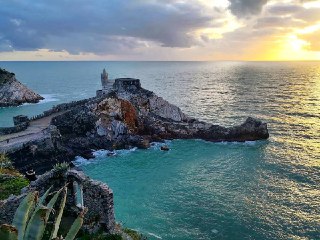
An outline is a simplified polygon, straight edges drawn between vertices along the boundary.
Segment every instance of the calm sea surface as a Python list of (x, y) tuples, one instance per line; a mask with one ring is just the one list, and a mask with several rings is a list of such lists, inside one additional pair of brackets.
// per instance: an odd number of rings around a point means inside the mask
[(240, 143), (211, 143), (198, 140), (178, 140), (169, 142), (170, 152), (160, 152), (158, 143), (149, 150), (120, 150), (115, 157), (105, 157), (105, 151), (98, 151), (96, 160), (88, 162), (80, 158), (76, 161), (89, 176), (107, 183), (114, 190), (116, 219), (128, 227), (139, 230), (151, 239), (262, 239), (320, 239), (320, 62), (314, 62), (207, 62), (0, 62), (0, 66), (16, 73), (18, 79), (47, 98), (39, 104), (30, 104), (15, 108), (0, 108), (0, 126), (12, 125), (11, 117), (20, 114), (35, 115), (59, 103), (95, 96), (95, 92), (100, 86), (100, 73), (105, 66), (111, 78), (122, 77), (133, 77), (140, 78), (143, 86), (182, 108), (188, 115), (217, 124), (228, 126), (244, 121), (247, 116), (252, 116), (268, 122), (271, 138), (267, 141)]

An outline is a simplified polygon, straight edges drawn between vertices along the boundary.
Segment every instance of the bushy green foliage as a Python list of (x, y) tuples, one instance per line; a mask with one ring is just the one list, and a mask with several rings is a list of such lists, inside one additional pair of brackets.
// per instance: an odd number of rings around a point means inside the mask
[(53, 166), (54, 171), (59, 172), (64, 172), (69, 171), (67, 170), (71, 167), (69, 167), (69, 163), (65, 162), (61, 162), (63, 163), (58, 163)]
[(0, 153), (0, 169), (12, 169), (13, 167), (12, 163), (8, 156), (4, 153)]
[(17, 170), (15, 170), (10, 159), (8, 158), (6, 154), (2, 153), (0, 153), (0, 200), (3, 200), (9, 197), (11, 194), (16, 195), (20, 194), (21, 189), (29, 184), (29, 181), (22, 176)]
[(20, 194), (21, 189), (25, 187), (29, 184), (29, 181), (23, 177), (17, 176), (7, 177), (9, 176), (0, 175), (0, 200), (3, 200), (8, 198), (11, 194), (16, 195)]

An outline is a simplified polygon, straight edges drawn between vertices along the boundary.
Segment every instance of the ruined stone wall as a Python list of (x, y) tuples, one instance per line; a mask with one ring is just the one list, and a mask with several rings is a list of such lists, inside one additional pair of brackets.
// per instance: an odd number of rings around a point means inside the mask
[(20, 124), (19, 124), (12, 127), (1, 127), (0, 130), (0, 136), (3, 135), (5, 135), (19, 132), (23, 131), (27, 129), (29, 125), (29, 122), (25, 122)]
[(114, 205), (113, 198), (113, 192), (106, 184), (90, 179), (81, 172), (74, 170), (70, 170), (65, 174), (61, 175), (53, 170), (41, 176), (27, 187), (22, 190), (22, 194), (18, 196), (12, 196), (6, 200), (0, 202), (0, 224), (7, 223), (11, 223), (13, 219), (15, 211), (22, 200), (27, 193), (34, 190), (39, 191), (41, 196), (50, 186), (53, 186), (53, 191), (57, 190), (62, 187), (69, 181), (67, 201), (64, 213), (64, 217), (75, 217), (82, 210), (75, 206), (72, 186), (72, 182), (76, 181), (83, 186), (84, 206), (88, 208), (88, 211), (85, 216), (83, 228), (91, 232), (95, 232), (102, 228), (106, 232), (113, 233), (115, 230)]
[(115, 84), (114, 82), (113, 88), (117, 91), (134, 91), (140, 89), (141, 89), (141, 84), (139, 79), (129, 78), (117, 78), (119, 79), (115, 79)]
[(91, 101), (95, 99), (95, 97), (91, 98), (90, 98), (82, 100), (77, 101), (73, 101), (69, 103), (63, 103), (53, 107), (50, 109), (46, 111), (45, 111), (41, 114), (34, 116), (30, 118), (31, 121), (34, 120), (40, 119), (62, 111), (70, 110), (72, 108), (83, 105), (86, 103)]

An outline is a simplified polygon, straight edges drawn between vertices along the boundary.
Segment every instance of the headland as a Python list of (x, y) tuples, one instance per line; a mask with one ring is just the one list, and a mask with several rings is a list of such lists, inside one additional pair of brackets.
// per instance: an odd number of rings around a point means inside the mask
[(105, 69), (101, 75), (102, 89), (97, 91), (97, 95), (89, 99), (58, 105), (40, 115), (34, 117), (30, 119), (25, 116), (19, 116), (15, 118), (15, 127), (0, 129), (0, 152), (6, 152), (14, 161), (15, 167), (23, 172), (33, 167), (39, 174), (51, 169), (54, 164), (65, 161), (70, 162), (77, 156), (88, 158), (93, 158), (92, 151), (102, 149), (110, 150), (136, 147), (141, 148), (148, 148), (151, 142), (163, 141), (167, 139), (201, 139), (214, 142), (229, 141), (251, 141), (267, 139), (269, 135), (266, 123), (250, 117), (242, 124), (232, 127), (224, 127), (204, 122), (188, 116), (182, 112), (180, 108), (168, 102), (154, 93), (141, 87), (140, 79), (124, 78), (110, 80)]

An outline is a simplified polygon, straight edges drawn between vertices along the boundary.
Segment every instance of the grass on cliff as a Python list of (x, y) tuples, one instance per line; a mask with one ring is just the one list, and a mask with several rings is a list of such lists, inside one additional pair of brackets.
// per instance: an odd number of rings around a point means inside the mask
[(23, 177), (15, 177), (17, 176), (11, 177), (3, 177), (3, 175), (0, 175), (0, 200), (3, 200), (8, 198), (11, 194), (15, 195), (19, 195), (22, 188), (26, 187), (29, 183), (29, 181)]
[(12, 163), (8, 157), (4, 154), (1, 153), (0, 156), (0, 200), (3, 200), (8, 198), (11, 194), (15, 195), (19, 195), (22, 188), (28, 185), (29, 181), (22, 176), (18, 171), (14, 169)]

